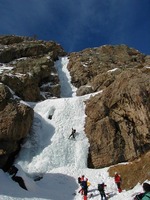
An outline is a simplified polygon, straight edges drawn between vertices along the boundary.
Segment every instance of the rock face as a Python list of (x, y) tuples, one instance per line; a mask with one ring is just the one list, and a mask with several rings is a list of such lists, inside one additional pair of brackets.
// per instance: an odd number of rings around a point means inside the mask
[[(54, 62), (59, 58), (57, 57), (67, 55), (64, 51), (61, 46), (54, 42), (47, 42), (36, 40), (32, 38), (25, 37), (9, 36), (0, 36), (0, 63), (3, 63), (2, 67), (3, 65), (6, 68), (0, 76), (0, 81), (10, 87), (15, 93), (18, 96), (22, 99), (28, 101), (37, 101), (45, 99), (49, 97), (60, 97), (60, 88), (58, 75), (54, 66)], [(10, 66), (12, 68), (10, 72), (9, 70)]]
[[(48, 41), (50, 42), (35, 40), (34, 38), (14, 36), (0, 36), (0, 168), (6, 170), (12, 165), (13, 161), (19, 150), (21, 142), (26, 136), (29, 132), (30, 128), (32, 124), (33, 116), (33, 110), (25, 105), (21, 104), (19, 100), (32, 101), (38, 101), (43, 100), (47, 98), (54, 97), (60, 97), (60, 87), (58, 75), (54, 66), (54, 61), (56, 61), (59, 56), (64, 56), (66, 54), (60, 45), (52, 41)], [(18, 100), (15, 99), (14, 96), (18, 96)]]
[(0, 168), (6, 169), (12, 164), (14, 157), (19, 150), (21, 141), (25, 138), (29, 131), (32, 124), (33, 116), (33, 110), (29, 107), (25, 105), (20, 103), (16, 100), (14, 98), (9, 89), (4, 84), (0, 84)]
[(140, 70), (131, 69), (121, 73), (113, 83), (105, 90), (100, 94), (92, 98), (87, 102), (86, 107), (86, 114), (87, 116), (85, 130), (89, 139), (90, 145), (89, 163), (89, 167), (95, 167), (97, 168), (107, 166), (121, 162), (126, 161), (132, 160), (150, 150), (150, 103), (150, 69), (148, 72), (146, 69)]
[(149, 174), (150, 168), (149, 162), (150, 156), (150, 151), (144, 155), (143, 154), (140, 158), (136, 159), (132, 162), (125, 164), (113, 165), (115, 166), (110, 167), (108, 171), (110, 176), (113, 177), (114, 177), (115, 172), (117, 172), (121, 175), (122, 179), (123, 180), (121, 186), (122, 184), (122, 189), (128, 190), (131, 189), (136, 186), (139, 182), (141, 185), (146, 180), (150, 180), (150, 172)]
[(86, 115), (87, 115), (85, 127), (85, 131), (90, 143), (89, 156), (88, 160), (89, 166), (97, 168), (107, 166), (121, 162), (131, 160), (150, 150), (150, 128), (149, 124), (150, 116), (150, 108), (149, 104), (150, 100), (150, 56), (145, 56), (138, 51), (123, 45), (112, 46), (110, 45), (100, 47), (91, 49), (86, 49), (80, 52), (71, 53), (68, 68), (70, 71), (72, 78), (72, 82), (78, 89), (76, 93), (78, 96), (103, 90), (103, 92), (92, 98), (86, 103)]
[[(72, 78), (72, 84), (74, 84), (81, 92), (80, 87), (91, 87), (94, 93), (95, 92), (107, 88), (116, 78), (121, 72), (126, 70), (130, 68), (141, 68), (145, 66), (146, 64), (145, 60), (145, 56), (138, 51), (132, 48), (130, 48), (124, 45), (119, 45), (113, 46), (107, 45), (100, 47), (96, 48), (92, 48), (86, 49), (80, 52), (70, 54), (70, 58), (68, 68), (70, 71)], [(78, 96), (79, 95), (83, 94), (82, 93), (77, 91)], [(148, 63), (150, 60), (148, 61), (147, 57), (147, 61)], [(90, 94), (91, 90), (89, 90)]]

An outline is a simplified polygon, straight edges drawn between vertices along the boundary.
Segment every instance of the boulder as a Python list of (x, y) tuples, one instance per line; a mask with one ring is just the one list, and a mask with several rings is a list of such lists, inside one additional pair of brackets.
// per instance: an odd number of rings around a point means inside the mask
[(91, 86), (85, 85), (83, 86), (82, 86), (76, 91), (76, 95), (79, 96), (85, 95), (86, 94), (93, 93), (93, 90)]
[(13, 165), (9, 168), (8, 173), (11, 177), (12, 175), (11, 179), (12, 177), (12, 180), (18, 183), (20, 187), (26, 190), (27, 190), (27, 188), (23, 179), (21, 176), (19, 176), (15, 175), (18, 173), (18, 168), (15, 166)]
[(131, 162), (125, 164), (125, 163), (117, 165), (114, 165), (110, 167), (108, 171), (110, 176), (113, 177), (114, 177), (115, 172), (117, 172), (121, 175), (122, 181), (122, 189), (128, 190), (133, 188), (134, 187), (138, 184), (140, 183), (141, 185), (146, 180), (150, 180), (150, 172), (149, 174), (150, 168), (149, 162), (150, 156), (150, 151), (148, 152), (140, 157), (141, 158), (136, 159)]

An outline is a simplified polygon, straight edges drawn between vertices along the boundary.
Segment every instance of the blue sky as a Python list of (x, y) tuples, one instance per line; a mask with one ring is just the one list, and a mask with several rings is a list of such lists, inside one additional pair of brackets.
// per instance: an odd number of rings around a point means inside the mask
[(89, 47), (97, 47), (106, 44), (126, 44), (131, 47), (133, 47), (146, 54), (150, 54), (150, 0), (0, 0), (0, 35), (11, 34), (29, 36), (37, 35), (37, 39), (48, 40), (53, 40), (59, 43), (68, 52), (79, 51)]

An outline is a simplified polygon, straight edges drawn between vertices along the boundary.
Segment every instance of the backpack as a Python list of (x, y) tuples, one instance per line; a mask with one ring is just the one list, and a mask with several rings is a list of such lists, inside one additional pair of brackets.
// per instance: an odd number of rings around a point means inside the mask
[(98, 189), (99, 191), (103, 191), (104, 189), (104, 184), (98, 184)]
[(87, 189), (87, 181), (83, 181), (82, 180), (81, 185), (83, 189)]
[(81, 178), (79, 176), (78, 178), (78, 182), (80, 185), (81, 181)]
[(143, 193), (139, 194), (134, 197), (134, 200), (142, 200), (142, 199), (144, 195)]
[(148, 192), (144, 193), (143, 198), (143, 200), (146, 199), (144, 200), (149, 199), (150, 199), (150, 192), (146, 193)]
[(77, 132), (76, 131), (74, 128), (72, 131), (73, 134)]

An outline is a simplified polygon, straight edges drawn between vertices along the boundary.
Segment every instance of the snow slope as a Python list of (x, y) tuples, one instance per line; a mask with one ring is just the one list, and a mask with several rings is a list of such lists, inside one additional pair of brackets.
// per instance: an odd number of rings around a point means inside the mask
[[(142, 191), (141, 185), (137, 185), (133, 190), (127, 192), (117, 193), (117, 189), (112, 177), (111, 179), (107, 172), (108, 168), (100, 169), (87, 169), (87, 160), (89, 143), (84, 132), (85, 117), (85, 105), (84, 101), (90, 97), (90, 95), (86, 95), (81, 97), (75, 97), (76, 88), (71, 85), (71, 78), (67, 69), (68, 57), (58, 59), (60, 60), (56, 62), (56, 67), (59, 74), (61, 85), (61, 99), (51, 99), (36, 103), (23, 102), (34, 108), (35, 113), (33, 125), (31, 131), (22, 147), (20, 154), (16, 161), (16, 164), (19, 169), (18, 175), (22, 177), (25, 181), (28, 191), (26, 191), (19, 187), (17, 183), (13, 182), (8, 174), (0, 171), (0, 199), (5, 200), (9, 199), (14, 200), (24, 199), (43, 200), (49, 199), (54, 200), (81, 200), (82, 198), (80, 194), (78, 194), (79, 186), (76, 179), (83, 174), (88, 178), (90, 183), (89, 192), (93, 194), (93, 200), (99, 200), (100, 198), (97, 189), (97, 185), (100, 181), (104, 181), (107, 186), (106, 189), (106, 193), (109, 194), (109, 199), (116, 200), (128, 199), (128, 200), (132, 199), (135, 193)], [(72, 126), (77, 130), (76, 139), (67, 139), (71, 133)], [(39, 181), (33, 181), (38, 178), (43, 178)], [(76, 193), (76, 195), (72, 194)]]

